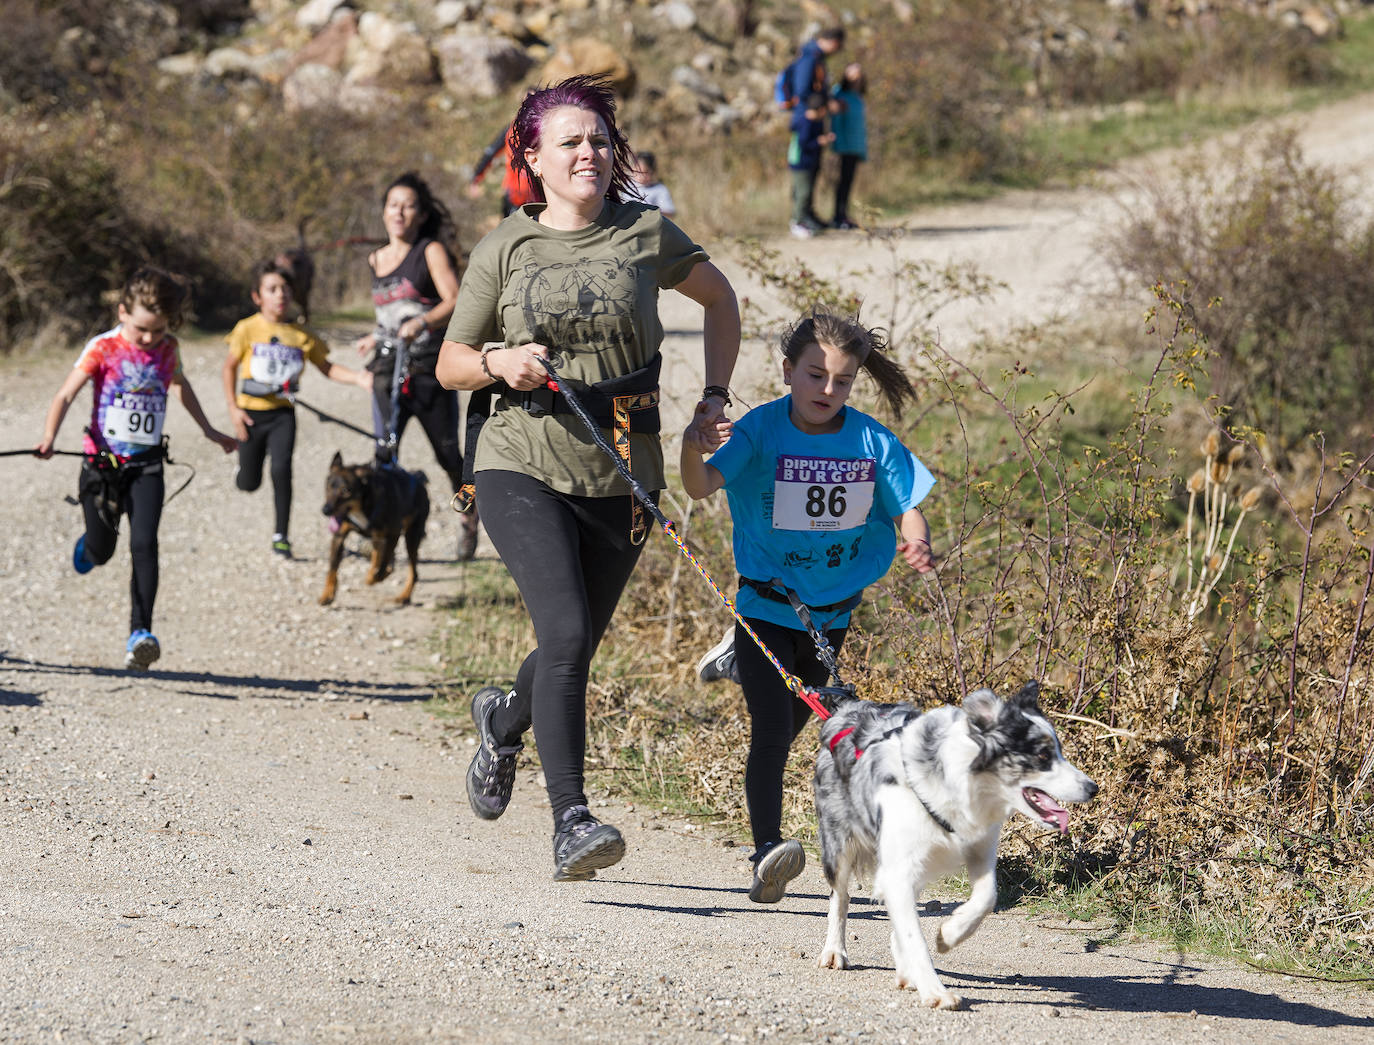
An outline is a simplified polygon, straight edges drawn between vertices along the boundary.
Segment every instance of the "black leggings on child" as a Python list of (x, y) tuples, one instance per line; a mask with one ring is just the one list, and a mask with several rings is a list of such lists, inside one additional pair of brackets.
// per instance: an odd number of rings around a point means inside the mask
[(287, 536), (293, 494), (292, 459), (296, 434), (296, 420), (294, 408), (283, 408), (272, 410), (245, 410), (253, 424), (248, 426), (248, 439), (239, 444), (239, 464), (236, 480), (237, 489), (249, 492), (257, 490), (262, 483), (264, 460), (269, 454), (271, 459), (270, 471), (273, 488), (276, 533)]
[[(810, 717), (810, 708), (788, 688), (781, 675), (742, 628), (736, 625), (735, 654), (741, 686), (751, 718), (751, 734), (745, 774), (745, 795), (756, 850), (781, 839), (781, 825), (784, 772), (790, 748)], [(789, 628), (754, 618), (745, 618), (786, 669), (809, 686), (823, 686), (830, 680), (826, 669), (818, 659), (814, 642), (806, 631)], [(848, 628), (827, 630), (826, 638), (838, 655)]]
[[(85, 520), (84, 556), (95, 565), (104, 565), (113, 555), (117, 546), (119, 514), (128, 515), (130, 531), (129, 542), (132, 562), (130, 630), (151, 629), (159, 578), (158, 561), (158, 531), (164, 496), (163, 464), (159, 461), (145, 466), (126, 465), (113, 475), (89, 463), (83, 465), (79, 497)], [(115, 499), (104, 504), (103, 488), (106, 481), (115, 484), (111, 489)]]
[(515, 743), (532, 724), (556, 826), (567, 808), (585, 804), (586, 688), (591, 660), (605, 632), (643, 547), (630, 543), (631, 496), (581, 497), (556, 492), (540, 481), (517, 471), (485, 470), (476, 475), (477, 496), (490, 540), (517, 584), (534, 627), (537, 646), (522, 662), (515, 680), (515, 699), (509, 704), (499, 702), (491, 718), (492, 731), (501, 745)]

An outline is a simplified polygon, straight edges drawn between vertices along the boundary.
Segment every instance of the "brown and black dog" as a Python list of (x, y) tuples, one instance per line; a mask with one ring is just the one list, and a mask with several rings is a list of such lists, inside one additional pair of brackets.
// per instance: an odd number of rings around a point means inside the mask
[(345, 466), (337, 451), (331, 462), (326, 482), (323, 512), (328, 518), (333, 532), (325, 588), (319, 600), (320, 605), (329, 605), (335, 597), (338, 570), (343, 554), (345, 537), (352, 532), (360, 533), (372, 542), (371, 565), (365, 581), (371, 586), (392, 573), (397, 542), (404, 535), (409, 563), (408, 575), (404, 590), (395, 600), (399, 605), (409, 602), (417, 577), (418, 554), (430, 508), (426, 477), (423, 472), (411, 472), (392, 466), (365, 465)]

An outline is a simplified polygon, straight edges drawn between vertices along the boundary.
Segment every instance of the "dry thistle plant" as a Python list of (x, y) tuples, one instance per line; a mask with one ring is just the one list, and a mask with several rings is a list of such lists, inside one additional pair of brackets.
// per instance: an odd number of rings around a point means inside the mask
[[(1240, 511), (1228, 521), (1232, 493), (1229, 487), (1237, 466), (1244, 457), (1245, 447), (1237, 442), (1223, 455), (1219, 431), (1212, 429), (1200, 445), (1203, 463), (1186, 482), (1189, 496), (1185, 530), (1187, 579), (1184, 594), (1187, 618), (1190, 622), (1206, 609), (1211, 596), (1232, 558), (1237, 535), (1245, 518), (1259, 503), (1264, 488), (1254, 485), (1234, 501)], [(1194, 534), (1197, 517), (1196, 507), (1199, 495), (1202, 499), (1202, 532), (1195, 551)]]

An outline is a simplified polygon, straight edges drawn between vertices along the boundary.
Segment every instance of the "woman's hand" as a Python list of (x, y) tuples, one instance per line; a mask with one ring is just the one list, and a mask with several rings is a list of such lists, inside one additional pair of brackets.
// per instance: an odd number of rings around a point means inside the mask
[(422, 316), (414, 316), (400, 324), (397, 331), (400, 338), (406, 341), (413, 341), (427, 330), (427, 325)]
[(549, 358), (549, 348), (536, 342), (523, 345), (489, 350), (484, 355), (486, 369), (492, 377), (504, 381), (509, 388), (518, 391), (529, 391), (546, 386), (551, 374), (539, 360)]
[(376, 342), (376, 336), (374, 332), (357, 339), (355, 343), (355, 349), (360, 356), (366, 356), (374, 350)]
[(683, 434), (683, 445), (699, 454), (713, 452), (727, 441), (732, 431), (733, 423), (724, 413), (725, 404), (720, 398), (712, 396), (699, 402), (695, 408), (692, 421)]

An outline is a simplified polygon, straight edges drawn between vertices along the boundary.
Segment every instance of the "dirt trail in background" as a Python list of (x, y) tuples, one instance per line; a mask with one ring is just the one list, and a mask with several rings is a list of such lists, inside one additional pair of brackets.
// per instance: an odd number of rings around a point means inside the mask
[[(85, 578), (68, 566), (80, 513), (61, 499), (76, 490), (75, 461), (5, 460), (9, 496), (0, 500), (0, 565), (7, 603), (0, 638), (0, 1041), (838, 1041), (1365, 1042), (1374, 1026), (1374, 995), (1181, 956), (1153, 945), (1003, 912), (936, 966), (972, 1011), (950, 1014), (920, 1010), (914, 994), (896, 991), (882, 908), (858, 903), (851, 921), (851, 973), (815, 969), (827, 906), (820, 869), (810, 865), (779, 907), (750, 905), (745, 853), (704, 827), (607, 799), (597, 812), (626, 832), (628, 856), (593, 883), (552, 883), (548, 808), (531, 770), (520, 771), (514, 805), (497, 825), (475, 821), (463, 796), (469, 737), (418, 708), (443, 670), (429, 642), (445, 619), (430, 611), (463, 592), (470, 568), (446, 561), (458, 538), (452, 515), (436, 507), (414, 606), (391, 608), (398, 580), (366, 590), (360, 557), (346, 559), (338, 604), (318, 608), (327, 540), (317, 506), (328, 456), (365, 460), (366, 440), (302, 413), (296, 461), (295, 562), (270, 556), (270, 492), (234, 492), (231, 466), (173, 406), (168, 423), (176, 458), (197, 468), (197, 480), (164, 511), (157, 630), (165, 655), (146, 676), (120, 670), (128, 611), (128, 550)], [(947, 345), (971, 328), (1077, 311), (1101, 289), (1090, 244), (1130, 178), (1107, 190), (1025, 194), (914, 215), (910, 250), (921, 257), (974, 259), (1014, 289), (990, 308), (945, 323)], [(33, 445), (47, 404), (71, 359), (6, 360), (0, 410), (4, 449)], [(1310, 155), (1374, 171), (1374, 104), (1363, 98), (1304, 117)], [(187, 345), (187, 370), (213, 417), (222, 417), (218, 380), (221, 343)], [(699, 335), (672, 336), (666, 388), (693, 392), (699, 381)], [(312, 375), (303, 397), (366, 426), (364, 398)], [(829, 237), (798, 246), (814, 265), (855, 261), (864, 239)], [(418, 432), (409, 433), (405, 463), (440, 475)], [(700, 321), (667, 294), (666, 326), (689, 333)], [(73, 447), (88, 400), (69, 419), (61, 445)], [(765, 359), (744, 362), (741, 377), (765, 375)]]

